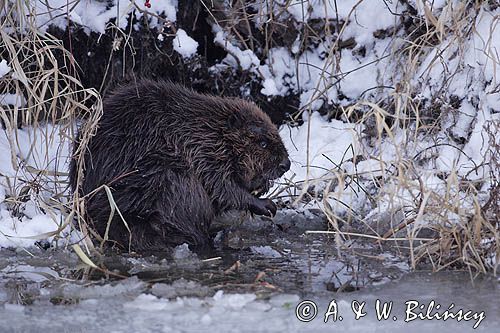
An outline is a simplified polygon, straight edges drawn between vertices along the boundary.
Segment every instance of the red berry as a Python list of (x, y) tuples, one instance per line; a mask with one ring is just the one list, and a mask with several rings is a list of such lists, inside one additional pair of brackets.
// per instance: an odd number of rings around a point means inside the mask
[(144, 3), (145, 7), (150, 8), (151, 8), (151, 5), (149, 0), (146, 0), (145, 5)]

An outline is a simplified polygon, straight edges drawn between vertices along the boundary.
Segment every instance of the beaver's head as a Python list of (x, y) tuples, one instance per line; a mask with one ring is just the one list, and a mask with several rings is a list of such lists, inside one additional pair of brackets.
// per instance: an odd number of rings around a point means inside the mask
[(276, 126), (272, 123), (270, 119), (262, 110), (252, 103), (244, 102), (240, 100), (237, 104), (238, 108), (235, 112), (231, 113), (228, 119), (228, 125), (230, 132), (227, 138), (231, 142), (235, 180), (244, 188), (254, 195), (259, 196), (268, 191), (272, 185), (272, 181), (282, 176), (290, 167), (290, 161), (285, 147), (280, 137)]

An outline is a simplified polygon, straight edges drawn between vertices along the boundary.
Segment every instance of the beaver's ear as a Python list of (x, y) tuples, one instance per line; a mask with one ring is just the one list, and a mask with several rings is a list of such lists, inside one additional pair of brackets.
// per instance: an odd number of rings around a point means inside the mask
[(229, 129), (240, 129), (243, 125), (243, 121), (239, 115), (234, 113), (228, 116), (227, 123)]

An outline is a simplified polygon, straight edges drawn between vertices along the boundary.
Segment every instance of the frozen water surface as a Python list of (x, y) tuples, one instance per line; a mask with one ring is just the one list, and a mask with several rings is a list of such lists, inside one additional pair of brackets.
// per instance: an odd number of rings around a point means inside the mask
[[(353, 242), (351, 248), (337, 251), (334, 242), (322, 236), (304, 234), (304, 226), (323, 228), (321, 219), (302, 215), (287, 216), (276, 223), (263, 220), (248, 220), (232, 229), (218, 233), (219, 247), (213, 253), (194, 254), (184, 245), (167, 254), (138, 255), (109, 253), (101, 258), (92, 258), (95, 262), (111, 271), (112, 275), (87, 269), (74, 254), (63, 250), (30, 250), (32, 255), (20, 250), (0, 250), (0, 332), (203, 332), (211, 330), (215, 332), (380, 332), (393, 331), (420, 332), (424, 330), (451, 332), (469, 332), (477, 324), (476, 331), (496, 332), (500, 326), (500, 280), (490, 276), (477, 277), (472, 283), (470, 274), (464, 271), (432, 273), (425, 271), (410, 273), (404, 257), (393, 251), (376, 248), (368, 243)], [(406, 309), (408, 301), (420, 302), (408, 315), (410, 319), (421, 313), (425, 314), (432, 301), (435, 307), (428, 312), (434, 318), (448, 309), (455, 315), (462, 308), (465, 320), (430, 320), (418, 319), (405, 323)], [(377, 320), (375, 307), (378, 299), (382, 304), (392, 301), (392, 310), (387, 320)], [(297, 318), (296, 309), (303, 318), (316, 314), (313, 320), (304, 323)], [(356, 320), (352, 306), (367, 315)], [(324, 322), (325, 315), (329, 309), (338, 311)], [(311, 303), (299, 303), (310, 300), (315, 303), (316, 313)]]
[[(295, 315), (295, 306), (305, 298), (291, 294), (279, 294), (261, 299), (255, 293), (226, 293), (220, 290), (212, 296), (167, 298), (153, 295), (155, 283), (151, 289), (134, 278), (121, 281), (112, 287), (80, 286), (81, 294), (77, 288), (72, 290), (75, 304), (54, 304), (42, 298), (29, 305), (5, 303), (0, 313), (0, 326), (3, 332), (37, 332), (48, 330), (59, 332), (101, 331), (106, 332), (200, 332), (212, 329), (216, 332), (299, 332), (303, 331), (330, 332), (337, 330), (353, 332), (399, 331), (416, 332), (425, 329), (452, 332), (472, 331), (476, 320), (458, 322), (453, 320), (443, 321), (417, 320), (408, 323), (404, 322), (404, 301), (413, 300), (426, 304), (433, 300), (447, 309), (452, 302), (458, 308), (480, 312), (484, 311), (485, 317), (479, 325), (478, 331), (495, 332), (500, 325), (498, 300), (500, 295), (498, 281), (487, 279), (476, 281), (473, 287), (467, 274), (459, 273), (429, 274), (425, 273), (409, 274), (398, 282), (387, 284), (379, 288), (372, 288), (352, 293), (326, 293), (305, 297), (317, 303), (318, 315), (309, 323), (300, 322)], [(394, 302), (391, 316), (388, 320), (376, 321), (374, 308), (377, 299)], [(343, 317), (342, 321), (333, 322), (333, 315), (327, 323), (322, 322), (330, 302), (335, 299), (338, 307), (338, 315)], [(353, 319), (354, 315), (350, 305), (353, 300), (366, 303), (365, 310), (367, 316), (357, 320)], [(398, 317), (397, 322), (392, 319), (393, 315)], [(196, 283), (190, 287), (196, 289)]]

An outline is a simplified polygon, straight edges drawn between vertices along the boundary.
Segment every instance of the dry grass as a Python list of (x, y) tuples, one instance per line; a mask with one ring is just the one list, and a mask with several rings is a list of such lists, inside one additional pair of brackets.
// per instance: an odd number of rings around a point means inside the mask
[[(498, 167), (500, 156), (497, 136), (500, 121), (488, 121), (483, 128), (483, 145), (489, 143), (490, 151), (486, 153), (485, 160), (490, 167), (490, 174), (480, 179), (474, 179), (460, 173), (456, 164), (449, 171), (429, 170), (428, 162), (439, 155), (439, 146), (448, 145), (464, 154), (460, 144), (438, 143), (422, 148), (419, 142), (430, 142), (441, 131), (445, 115), (443, 109), (434, 114), (417, 96), (421, 87), (416, 86), (413, 79), (418, 71), (422, 72), (423, 81), (432, 74), (431, 67), (440, 61), (445, 68), (447, 59), (442, 56), (448, 48), (457, 47), (456, 57), (463, 60), (465, 41), (477, 32), (474, 27), (483, 2), (469, 2), (448, 5), (437, 15), (426, 7), (423, 16), (414, 18), (415, 27), (403, 42), (399, 41), (391, 51), (390, 60), (398, 63), (401, 68), (395, 89), (381, 98), (361, 100), (342, 110), (342, 119), (354, 122), (368, 130), (358, 136), (362, 147), (349, 162), (356, 164), (364, 160), (380, 161), (380, 168), (371, 174), (352, 174), (343, 169), (343, 163), (326, 173), (324, 177), (297, 182), (291, 181), (285, 187), (290, 197), (295, 198), (295, 203), (317, 199), (332, 229), (324, 233), (334, 234), (338, 249), (349, 250), (354, 239), (375, 240), (379, 244), (398, 249), (409, 256), (411, 267), (416, 268), (425, 263), (434, 270), (467, 267), (474, 272), (492, 272), (496, 275), (500, 257), (499, 192)], [(312, 113), (312, 104), (346, 73), (328, 73), (326, 68), (336, 68), (338, 52), (348, 20), (337, 28), (338, 34), (332, 34), (328, 26), (324, 26), (323, 36), (333, 37), (314, 95), (295, 117), (302, 112)], [(337, 202), (344, 192), (368, 192), (368, 188), (376, 189), (375, 194), (366, 195), (373, 209), (370, 215), (362, 216), (351, 210), (350, 214), (338, 213), (330, 204)], [(457, 72), (449, 72), (449, 78), (431, 99), (431, 102), (446, 106), (448, 86)], [(440, 177), (444, 185), (439, 188), (431, 187), (426, 179), (430, 176)], [(422, 71), (422, 61), (439, 45), (439, 51)], [(499, 66), (498, 57), (493, 50), (486, 48), (482, 51)], [(384, 159), (389, 150), (395, 154), (390, 161)], [(484, 166), (478, 164), (468, 175)], [(311, 30), (306, 22), (302, 29)], [(313, 186), (321, 190), (311, 193)], [(490, 185), (489, 189), (480, 188), (486, 184)], [(308, 163), (307, 169), (317, 167)], [(352, 183), (358, 188), (352, 191)], [(308, 128), (308, 135), (314, 135)], [(378, 208), (380, 213), (373, 214)]]
[(79, 117), (84, 115), (90, 119), (83, 132), (83, 140), (87, 140), (91, 133), (100, 114), (101, 109), (99, 93), (92, 89), (85, 89), (78, 79), (77, 66), (72, 56), (57, 39), (46, 33), (41, 33), (36, 27), (34, 11), (21, 0), (14, 2), (2, 2), (0, 9), (0, 57), (6, 60), (11, 68), (10, 72), (0, 80), (0, 95), (10, 94), (17, 97), (16, 105), (6, 105), (0, 102), (0, 116), (9, 144), (11, 156), (10, 160), (14, 174), (0, 175), (8, 186), (6, 203), (14, 215), (21, 219), (23, 215), (23, 207), (29, 202), (34, 203), (38, 210), (50, 216), (60, 227), (51, 235), (33, 235), (33, 238), (44, 238), (51, 236), (62, 237), (61, 232), (71, 226), (75, 214), (79, 215), (80, 211), (79, 198), (71, 196), (68, 187), (67, 159), (72, 153), (70, 149), (71, 143), (75, 136), (76, 122)]

